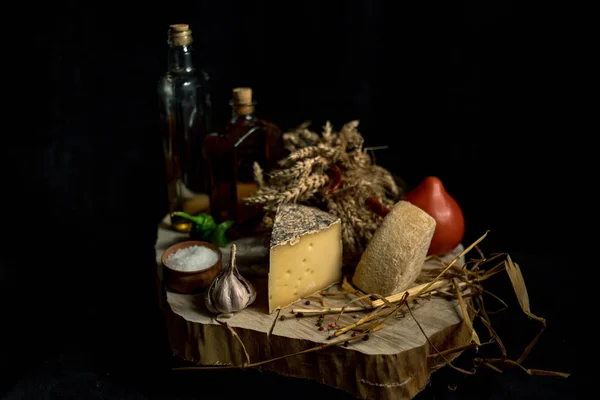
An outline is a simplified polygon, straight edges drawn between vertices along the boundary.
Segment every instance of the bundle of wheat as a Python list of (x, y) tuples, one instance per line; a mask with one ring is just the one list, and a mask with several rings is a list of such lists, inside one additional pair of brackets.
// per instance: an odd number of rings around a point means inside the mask
[(252, 196), (244, 200), (248, 204), (261, 204), (265, 212), (263, 224), (267, 230), (271, 226), (274, 213), (278, 205), (285, 202), (300, 203), (317, 207), (339, 217), (342, 223), (345, 264), (349, 266), (355, 265), (373, 234), (380, 224), (383, 217), (374, 212), (367, 199), (374, 200), (385, 207), (391, 207), (400, 197), (401, 192), (391, 173), (384, 168), (375, 164), (358, 129), (358, 121), (352, 121), (345, 124), (339, 132), (334, 132), (330, 123), (326, 122), (321, 135), (308, 129), (310, 122), (305, 123), (283, 135), (284, 146), (290, 152), (288, 156), (279, 162), (281, 168), (265, 174), (260, 165), (254, 164), (255, 179), (260, 189)]

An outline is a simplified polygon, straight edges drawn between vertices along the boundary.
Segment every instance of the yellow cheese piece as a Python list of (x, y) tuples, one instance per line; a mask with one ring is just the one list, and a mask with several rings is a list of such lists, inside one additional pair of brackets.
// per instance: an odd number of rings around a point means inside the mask
[(421, 209), (406, 201), (398, 201), (386, 216), (367, 245), (356, 268), (352, 281), (359, 289), (370, 294), (376, 294), (387, 296), (406, 290), (412, 285), (421, 272), (436, 225), (435, 219)]
[(316, 208), (294, 204), (281, 204), (278, 209), (275, 218), (271, 237), (269, 275), (268, 274), (269, 313), (289, 305), (300, 299), (325, 288), (341, 280), (342, 274), (342, 246), (341, 223), (340, 219)]

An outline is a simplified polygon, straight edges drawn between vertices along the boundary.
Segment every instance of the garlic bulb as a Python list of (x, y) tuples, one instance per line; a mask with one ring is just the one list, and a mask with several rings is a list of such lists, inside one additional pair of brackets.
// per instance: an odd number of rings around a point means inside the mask
[(243, 277), (239, 272), (235, 263), (236, 245), (232, 243), (230, 262), (224, 265), (222, 270), (216, 278), (212, 282), (206, 293), (205, 302), (207, 309), (211, 312), (217, 314), (226, 314), (238, 312), (252, 304), (256, 298), (256, 292), (252, 284)]

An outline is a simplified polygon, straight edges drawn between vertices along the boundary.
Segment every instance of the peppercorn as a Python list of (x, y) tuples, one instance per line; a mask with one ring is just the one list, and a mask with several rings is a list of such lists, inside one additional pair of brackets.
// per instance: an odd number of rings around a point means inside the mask
[(335, 324), (333, 323), (331, 323), (327, 326), (331, 329), (334, 329), (335, 328)]
[(323, 331), (324, 329), (324, 327), (320, 325), (318, 329), (319, 331)]
[(305, 315), (301, 312), (298, 312), (296, 315), (297, 318), (301, 318)]
[(280, 318), (281, 321), (285, 320), (287, 318), (283, 315), (281, 315)]
[(365, 341), (369, 340), (369, 335), (368, 334), (364, 336), (363, 336), (362, 340)]
[(310, 301), (308, 300), (306, 300), (304, 304), (306, 305), (310, 305)]
[(348, 347), (349, 343), (347, 340), (345, 343), (344, 341), (344, 346), (347, 347)]
[(353, 337), (357, 336), (357, 332), (355, 330), (352, 334), (352, 338)]

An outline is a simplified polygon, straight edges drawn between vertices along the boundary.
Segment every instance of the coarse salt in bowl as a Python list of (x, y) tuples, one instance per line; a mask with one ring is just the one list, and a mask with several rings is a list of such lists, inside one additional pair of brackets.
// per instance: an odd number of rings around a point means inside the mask
[(199, 241), (186, 241), (173, 245), (165, 250), (161, 258), (163, 266), (163, 277), (166, 286), (175, 291), (182, 293), (196, 293), (201, 292), (208, 288), (213, 279), (218, 275), (222, 268), (222, 254), (219, 248), (215, 245), (207, 242)]
[(171, 268), (180, 271), (188, 272), (204, 270), (214, 265), (218, 259), (218, 253), (212, 249), (208, 247), (200, 245), (193, 245), (179, 249), (168, 256), (166, 261)]

